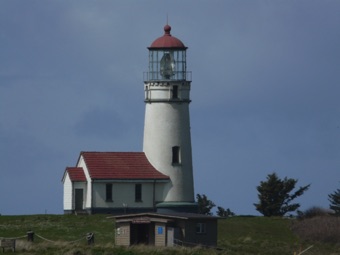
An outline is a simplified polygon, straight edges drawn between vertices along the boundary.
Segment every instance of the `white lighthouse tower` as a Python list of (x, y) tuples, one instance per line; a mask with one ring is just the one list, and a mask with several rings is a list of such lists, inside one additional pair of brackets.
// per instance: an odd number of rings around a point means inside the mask
[(160, 172), (170, 177), (170, 182), (166, 183), (162, 188), (155, 191), (163, 194), (156, 194), (159, 199), (156, 203), (157, 211), (173, 211), (196, 212), (197, 206), (194, 200), (194, 191), (190, 126), (189, 105), (190, 101), (191, 73), (186, 71), (186, 53), (187, 47), (178, 39), (170, 34), (171, 27), (167, 24), (164, 28), (164, 35), (158, 38), (148, 47), (149, 53), (149, 69), (144, 76), (145, 101), (146, 105), (145, 112), (145, 118), (143, 150), (151, 164)]

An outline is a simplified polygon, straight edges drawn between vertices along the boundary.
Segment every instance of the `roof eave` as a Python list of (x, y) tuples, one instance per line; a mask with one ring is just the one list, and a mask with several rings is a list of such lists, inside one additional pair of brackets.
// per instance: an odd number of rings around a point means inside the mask
[(171, 179), (170, 178), (158, 179), (150, 178), (150, 179), (132, 178), (91, 178), (93, 182), (105, 182), (109, 181), (118, 182), (167, 182)]
[(160, 50), (158, 51), (165, 50), (186, 50), (189, 48), (187, 47), (147, 47), (147, 49), (152, 50)]

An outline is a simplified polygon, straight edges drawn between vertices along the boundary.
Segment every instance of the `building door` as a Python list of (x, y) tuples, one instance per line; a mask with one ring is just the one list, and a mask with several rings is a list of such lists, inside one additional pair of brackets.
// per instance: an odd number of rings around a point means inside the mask
[(168, 227), (167, 230), (167, 246), (174, 246), (174, 228), (170, 227)]
[(136, 224), (131, 224), (130, 227), (130, 244), (135, 244), (154, 245), (154, 224), (147, 223), (143, 223), (143, 224), (138, 223)]
[(81, 210), (83, 210), (83, 189), (75, 189), (75, 209), (76, 211)]

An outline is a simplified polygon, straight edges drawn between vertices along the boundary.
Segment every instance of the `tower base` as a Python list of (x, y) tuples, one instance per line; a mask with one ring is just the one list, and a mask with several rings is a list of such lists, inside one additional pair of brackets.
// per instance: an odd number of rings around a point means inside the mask
[(176, 212), (187, 213), (198, 213), (198, 204), (195, 202), (163, 202), (156, 204), (156, 209), (157, 213), (172, 213)]

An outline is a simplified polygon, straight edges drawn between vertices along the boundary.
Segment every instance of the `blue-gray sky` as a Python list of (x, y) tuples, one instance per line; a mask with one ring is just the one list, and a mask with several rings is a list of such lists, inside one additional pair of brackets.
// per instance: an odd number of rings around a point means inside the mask
[(257, 200), (256, 186), (274, 171), (282, 178), (286, 177), (298, 179), (298, 186), (311, 184), (310, 190), (297, 200), (303, 210), (313, 206), (329, 207), (327, 196), (340, 186), (340, 0), (265, 1), (217, 0), (158, 1), (65, 0), (55, 1), (13, 0), (9, 1), (1, 0), (0, 8), (0, 214), (62, 213), (63, 189), (61, 179), (66, 166), (74, 166), (81, 151), (142, 151), (144, 116), (143, 72), (148, 68), (148, 48), (154, 39), (162, 35), (167, 18), (173, 34), (189, 47), (187, 55), (188, 69), (193, 72), (190, 108), (195, 186), (195, 193), (205, 194), (218, 205), (232, 210), (237, 214), (258, 214), (253, 205)]

